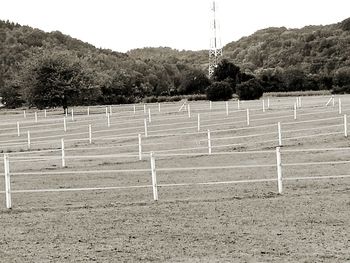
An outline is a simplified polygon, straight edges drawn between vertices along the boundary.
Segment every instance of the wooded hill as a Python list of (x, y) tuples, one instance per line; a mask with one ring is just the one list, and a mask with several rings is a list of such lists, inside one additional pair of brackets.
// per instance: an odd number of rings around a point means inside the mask
[[(28, 105), (38, 105), (39, 96), (42, 107), (53, 106), (52, 97), (56, 98), (56, 105), (62, 104), (62, 100), (69, 98), (68, 104), (119, 103), (140, 101), (146, 96), (174, 95), (203, 93), (208, 84), (206, 79), (208, 58), (208, 51), (180, 51), (166, 47), (137, 49), (124, 53), (99, 48), (56, 31), (47, 33), (40, 30), (6, 21), (0, 21), (0, 92), (7, 105), (13, 103), (18, 106), (24, 102)], [(242, 72), (256, 75), (261, 81), (265, 91), (343, 88), (350, 83), (350, 18), (337, 24), (322, 26), (308, 26), (301, 29), (271, 28), (260, 30), (250, 36), (228, 44), (223, 49), (224, 57), (241, 68)], [(49, 91), (39, 89), (48, 86), (57, 87)]]

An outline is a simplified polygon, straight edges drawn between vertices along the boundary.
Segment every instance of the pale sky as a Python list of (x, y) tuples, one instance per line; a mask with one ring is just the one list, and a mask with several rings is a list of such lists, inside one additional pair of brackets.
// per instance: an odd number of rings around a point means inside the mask
[[(167, 46), (181, 50), (200, 50), (209, 48), (210, 26), (210, 6), (212, 1), (207, 0), (95, 0), (0, 0), (0, 20), (8, 20), (38, 28), (47, 32), (58, 30), (73, 37), (100, 47), (122, 52), (135, 48)], [(260, 29), (275, 26), (285, 26), (289, 28), (298, 28), (308, 25), (324, 25), (339, 22), (344, 19), (350, 17), (350, 0), (217, 0), (221, 40), (223, 45), (230, 42), (251, 34)]]

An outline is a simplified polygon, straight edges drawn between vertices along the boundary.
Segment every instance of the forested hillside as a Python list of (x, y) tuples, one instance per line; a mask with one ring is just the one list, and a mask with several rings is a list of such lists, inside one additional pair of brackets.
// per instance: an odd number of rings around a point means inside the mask
[[(0, 89), (1, 95), (6, 105), (19, 106), (24, 102), (29, 105), (43, 107), (60, 105), (67, 103), (72, 105), (102, 103), (107, 104), (132, 102), (139, 101), (146, 96), (172, 95), (188, 93), (186, 89), (186, 81), (189, 76), (206, 76), (203, 72), (191, 65), (197, 60), (190, 57), (192, 52), (184, 52), (183, 59), (179, 56), (169, 56), (165, 59), (160, 56), (154, 56), (139, 58), (134, 55), (141, 52), (136, 50), (127, 54), (97, 48), (89, 44), (65, 35), (58, 31), (47, 33), (40, 30), (6, 21), (0, 21)], [(165, 53), (183, 54), (164, 47)]]
[[(15, 107), (23, 104), (41, 107), (61, 106), (63, 104), (73, 105), (102, 103), (107, 104), (133, 102), (141, 101), (145, 96), (166, 96), (203, 93), (210, 83), (207, 78), (208, 51), (180, 51), (166, 47), (137, 49), (122, 53), (97, 48), (89, 44), (65, 35), (58, 31), (47, 33), (40, 30), (6, 21), (0, 21), (0, 95), (7, 106)], [(250, 36), (228, 44), (223, 48), (224, 58), (239, 67), (241, 72), (257, 78), (264, 91), (284, 91), (330, 89), (340, 92), (350, 91), (350, 18), (337, 24), (322, 26), (308, 26), (301, 29), (271, 28), (260, 30)], [(234, 93), (237, 81), (232, 81), (232, 75), (230, 80), (224, 80), (229, 82)]]

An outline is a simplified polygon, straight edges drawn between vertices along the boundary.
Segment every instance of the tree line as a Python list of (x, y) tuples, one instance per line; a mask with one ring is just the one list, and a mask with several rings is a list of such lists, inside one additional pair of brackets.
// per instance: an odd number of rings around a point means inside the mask
[(282, 91), (320, 90), (326, 89), (342, 93), (350, 92), (350, 19), (337, 24), (323, 27), (308, 27), (298, 30), (290, 30), (279, 28), (261, 30), (251, 36), (229, 44), (224, 49), (224, 58), (216, 69), (211, 80), (207, 76), (207, 51), (179, 51), (168, 48), (148, 48), (133, 50), (127, 53), (121, 53), (95, 47), (57, 31), (46, 33), (40, 30), (6, 21), (0, 21), (0, 95), (4, 104), (9, 108), (19, 107), (23, 105), (40, 108), (77, 105), (135, 103), (148, 97), (193, 95), (194, 94), (206, 94), (208, 99), (215, 100), (230, 99), (235, 92), (241, 99), (250, 99), (259, 98), (263, 92)]

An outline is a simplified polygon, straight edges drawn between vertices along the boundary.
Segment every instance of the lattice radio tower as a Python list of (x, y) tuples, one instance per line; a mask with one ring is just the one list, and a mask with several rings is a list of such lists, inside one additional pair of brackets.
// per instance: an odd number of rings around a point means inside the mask
[(216, 12), (217, 6), (215, 1), (212, 2), (211, 13), (211, 23), (210, 30), (211, 28), (210, 39), (209, 60), (209, 78), (211, 78), (214, 72), (214, 71), (218, 64), (222, 56), (222, 51), (221, 40), (219, 34), (219, 24), (216, 16)]

